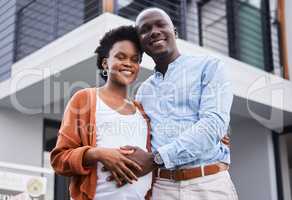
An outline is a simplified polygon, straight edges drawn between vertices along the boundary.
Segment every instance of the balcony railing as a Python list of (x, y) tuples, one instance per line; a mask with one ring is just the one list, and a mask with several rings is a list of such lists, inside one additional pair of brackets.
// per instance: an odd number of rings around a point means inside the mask
[(16, 61), (30, 54), (67, 33), (78, 27), (84, 23), (97, 16), (101, 13), (101, 5), (100, 1), (96, 0), (33, 0), (18, 10), (17, 15), (15, 50), (15, 61)]
[(17, 12), (17, 22), (15, 52), (15, 61), (19, 60), (56, 39), (99, 15), (103, 12), (103, 7), (102, 2), (110, 3), (111, 9), (115, 14), (134, 20), (140, 11), (148, 7), (159, 7), (166, 11), (171, 17), (179, 33), (179, 37), (188, 41), (210, 49), (214, 50), (262, 69), (282, 76), (282, 68), (280, 56), (279, 33), (279, 28), (277, 20), (273, 14), (269, 5), (268, 1), (261, 1), (262, 3), (258, 5), (252, 5), (242, 0), (195, 0), (162, 0), (158, 1), (146, 0), (110, 0), (106, 1), (96, 0), (33, 0)]

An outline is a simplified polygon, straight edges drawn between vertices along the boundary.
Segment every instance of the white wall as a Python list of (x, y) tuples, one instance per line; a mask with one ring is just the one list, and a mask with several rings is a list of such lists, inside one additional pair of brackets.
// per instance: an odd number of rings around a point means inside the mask
[(232, 162), (230, 172), (236, 187), (239, 195), (239, 199), (244, 200), (277, 200), (275, 167), (273, 146), (272, 143), (271, 132), (267, 129), (258, 124), (255, 120), (244, 118), (234, 115), (231, 116), (231, 134), (232, 132), (231, 141), (232, 139), (231, 148), (231, 158)]
[(43, 120), (41, 116), (35, 115), (24, 115), (18, 112), (13, 111), (12, 109), (8, 110), (0, 107), (0, 161), (5, 162), (10, 162), (19, 164), (41, 166), (42, 162), (42, 139), (43, 129), (42, 131)]

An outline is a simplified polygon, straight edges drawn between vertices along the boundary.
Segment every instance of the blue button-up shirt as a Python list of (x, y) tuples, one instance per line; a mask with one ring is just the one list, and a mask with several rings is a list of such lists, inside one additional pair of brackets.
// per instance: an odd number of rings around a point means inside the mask
[(189, 56), (181, 55), (173, 62), (168, 65), (168, 69), (164, 76), (157, 71), (144, 82), (139, 89), (135, 99), (141, 102), (147, 115), (151, 118), (152, 138), (151, 142), (153, 151), (158, 151), (163, 159), (166, 168), (190, 167), (220, 162), (230, 163), (230, 149), (220, 141), (227, 132), (230, 119), (230, 112), (233, 96), (230, 82), (227, 77), (224, 64), (219, 59), (205, 55), (201, 56)]

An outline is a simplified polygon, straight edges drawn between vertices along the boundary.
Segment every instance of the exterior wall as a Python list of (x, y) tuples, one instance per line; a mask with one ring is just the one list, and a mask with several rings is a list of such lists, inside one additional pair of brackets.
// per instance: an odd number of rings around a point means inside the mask
[(273, 200), (277, 200), (277, 193), (274, 152), (273, 148), (271, 131), (260, 125), (255, 120), (241, 117), (233, 114), (231, 117), (231, 160), (232, 162), (230, 172), (236, 187), (239, 195), (239, 199), (247, 200), (262, 200), (266, 199)]
[[(252, 200), (265, 199), (276, 200), (275, 172), (272, 140), (271, 133), (268, 129), (263, 127), (253, 120), (232, 115), (231, 129), (232, 129), (232, 163), (231, 173), (239, 193), (240, 199), (248, 199)], [(110, 14), (104, 14), (101, 18), (92, 21), (81, 27), (70, 34), (52, 43), (29, 57), (15, 64), (15, 68), (20, 71), (27, 66), (35, 67), (35, 69), (42, 69), (42, 66), (52, 66), (51, 76), (60, 71), (65, 74), (70, 72), (74, 67), (84, 70), (81, 66), (77, 66), (77, 63), (94, 57), (93, 52), (96, 46), (96, 40), (99, 36), (103, 35), (105, 30), (123, 24), (128, 24), (132, 22)], [(5, 139), (5, 141), (0, 141), (0, 159), (9, 162), (14, 160), (19, 163), (40, 165), (42, 152), (42, 117), (23, 115), (10, 110), (0, 109), (0, 137)], [(178, 40), (179, 47), (183, 53), (190, 52), (191, 55), (201, 53), (213, 54), (222, 58), (230, 68), (231, 77), (234, 82), (235, 93), (238, 97), (255, 101), (262, 104), (278, 107), (279, 103), (272, 104), (267, 100), (270, 94), (260, 93), (253, 96), (248, 94), (249, 87), (253, 82), (262, 77), (269, 78), (280, 82), (280, 79), (248, 65), (198, 47), (183, 41)], [(21, 151), (24, 155), (20, 157), (15, 157), (15, 152), (21, 152), (16, 148), (12, 153), (6, 151), (10, 146), (24, 147), (27, 151)], [(143, 60), (142, 66), (150, 70), (154, 66), (146, 55)], [(5, 97), (17, 92), (9, 90), (9, 86), (5, 87), (5, 83), (1, 90)], [(282, 87), (287, 87), (288, 94), (284, 98), (290, 99), (291, 83), (284, 82)], [(290, 104), (285, 104), (283, 109), (291, 110)], [(31, 81), (31, 85), (40, 83), (45, 77), (41, 77), (44, 78), (35, 82)], [(30, 85), (23, 85), (22, 91), (25, 91)], [(75, 80), (82, 80), (80, 76), (74, 77), (70, 77)], [(96, 29), (97, 25), (104, 28)], [(33, 96), (34, 100), (38, 96)], [(11, 134), (6, 135), (6, 133), (15, 133)], [(18, 140), (14, 141), (16, 137)]]
[(43, 120), (41, 116), (35, 115), (26, 115), (16, 112), (11, 109), (7, 109), (1, 108), (0, 111), (0, 161), (5, 162), (10, 162), (18, 164), (40, 166), (42, 165), (42, 145), (43, 141), (42, 137), (43, 127), (42, 129)]
[(0, 82), (9, 78), (11, 73), (11, 66), (13, 63), (14, 38), (15, 24), (15, 18), (16, 4), (15, 0), (0, 0)]
[(283, 192), (283, 196), (285, 200), (291, 200), (291, 192), (290, 175), (289, 162), (288, 157), (289, 159), (289, 153), (291, 154), (291, 152), (289, 152), (287, 146), (288, 145), (287, 141), (288, 143), (287, 137), (291, 136), (289, 135), (284, 135), (280, 137), (279, 145), (280, 149), (280, 162), (282, 178)]
[(290, 80), (292, 80), (292, 22), (291, 24), (292, 14), (291, 10), (292, 6), (292, 1), (290, 0), (284, 0), (285, 2), (285, 13), (286, 31), (287, 45), (288, 57), (289, 75)]
[[(289, 176), (290, 180), (289, 180), (291, 184), (292, 182), (292, 169), (290, 167), (289, 171), (290, 175)], [(291, 190), (291, 186), (290, 184), (290, 188)], [(290, 197), (291, 199), (291, 195), (290, 193)], [(288, 200), (290, 200), (289, 198)]]

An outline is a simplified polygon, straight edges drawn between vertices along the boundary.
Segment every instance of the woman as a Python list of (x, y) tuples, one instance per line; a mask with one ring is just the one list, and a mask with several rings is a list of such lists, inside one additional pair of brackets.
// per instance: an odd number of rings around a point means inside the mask
[[(122, 26), (106, 33), (100, 42), (100, 46), (95, 50), (98, 56), (97, 61), (98, 68), (101, 70), (100, 76), (106, 81), (105, 85), (99, 88), (88, 88), (77, 92), (70, 100), (65, 111), (56, 146), (51, 153), (51, 163), (57, 174), (71, 176), (70, 189), (70, 195), (75, 200), (95, 199), (120, 200), (135, 200), (144, 199), (144, 197), (151, 186), (151, 173), (138, 179), (134, 172), (139, 172), (141, 169), (139, 165), (126, 157), (127, 154), (133, 153), (132, 150), (119, 149), (122, 146), (128, 145), (137, 146), (144, 149), (149, 149), (149, 124), (141, 108), (138, 104), (132, 102), (127, 99), (127, 87), (135, 81), (137, 77), (142, 54), (135, 28), (131, 26)], [(114, 182), (106, 181), (110, 174), (102, 170), (104, 167), (111, 171), (116, 180), (119, 185), (125, 184), (120, 181), (121, 179), (131, 183), (119, 188)]]

